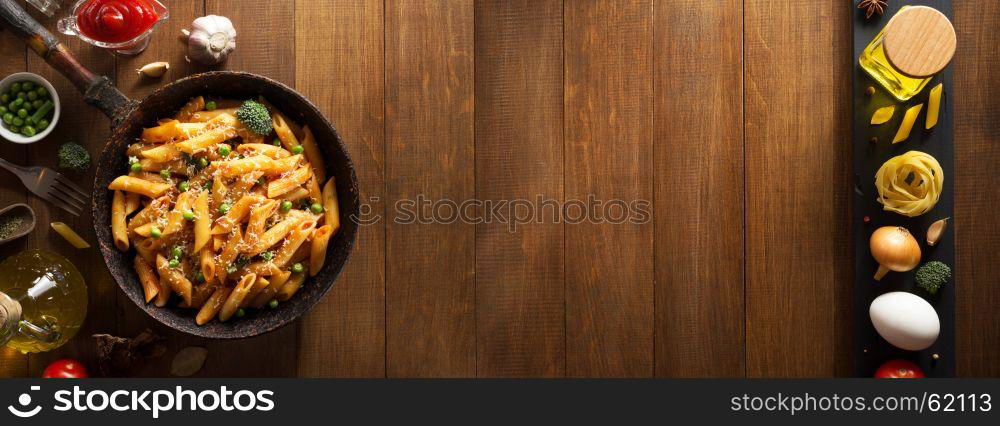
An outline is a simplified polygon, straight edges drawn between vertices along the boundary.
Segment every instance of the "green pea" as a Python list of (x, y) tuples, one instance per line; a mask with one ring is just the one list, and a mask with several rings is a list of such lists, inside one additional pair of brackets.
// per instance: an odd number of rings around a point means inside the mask
[(17, 116), (20, 118), (25, 118), (28, 116), (28, 112), (26, 109), (22, 108), (17, 111)]
[(34, 109), (37, 109), (41, 107), (44, 103), (45, 102), (41, 99), (38, 99), (34, 101), (31, 104)]
[(9, 109), (16, 109), (20, 107), (24, 102), (24, 99), (20, 98), (17, 98), (11, 102), (12, 107)]
[(234, 317), (241, 318), (245, 316), (245, 310), (242, 308), (239, 308), (236, 312)]
[(290, 201), (285, 201), (281, 202), (280, 209), (281, 211), (286, 213), (290, 211), (292, 207), (293, 203)]
[(218, 207), (218, 212), (221, 214), (225, 214), (229, 212), (231, 208), (230, 204), (224, 203)]
[(9, 111), (16, 111), (19, 107), (15, 100), (11, 102), (6, 105)]
[(205, 109), (208, 111), (212, 111), (216, 109), (217, 107), (217, 105), (215, 101), (207, 101), (205, 105)]
[(294, 273), (300, 273), (304, 272), (304, 266), (300, 263), (296, 263), (292, 266), (291, 271)]
[(21, 127), (12, 125), (9, 129), (11, 132), (16, 133), (20, 133), (21, 131)]
[(17, 95), (17, 99), (22, 100), (22, 101), (28, 98), (25, 92), (19, 92)]
[(19, 127), (23, 126), (25, 124), (23, 119), (19, 117), (15, 117), (12, 122), (13, 125)]
[(159, 173), (162, 178), (166, 179), (170, 179), (171, 177), (171, 173), (169, 170), (165, 169), (164, 169), (159, 172)]
[(187, 210), (182, 213), (182, 216), (185, 220), (192, 221), (195, 219), (195, 215), (192, 211), (188, 210)]
[(231, 148), (229, 145), (225, 144), (221, 144), (218, 150), (219, 155), (223, 157), (227, 157), (231, 152)]
[(33, 101), (38, 100), (38, 96), (37, 93), (32, 91), (27, 93), (27, 99), (31, 101)]
[(34, 107), (32, 102), (25, 102), (22, 106), (23, 109), (30, 114), (35, 108)]
[(182, 257), (184, 253), (182, 248), (178, 246), (175, 246), (171, 251), (171, 257), (175, 259), (178, 259)]
[(26, 81), (21, 84), (21, 89), (24, 91), (30, 91), (34, 89), (35, 87), (33, 82), (31, 81)]
[(5, 107), (7, 106), (0, 105), (0, 116), (4, 115), (10, 111)]
[(21, 129), (21, 134), (22, 134), (27, 137), (32, 137), (36, 135), (36, 129), (33, 127), (29, 125), (25, 126)]
[(44, 97), (48, 95), (48, 91), (47, 90), (44, 86), (40, 86), (36, 91), (36, 92), (39, 96)]
[(292, 147), (292, 154), (301, 154), (305, 149), (306, 148), (302, 148), (302, 145), (296, 145)]
[(6, 93), (2, 94), (4, 95), (0, 95), (0, 102), (5, 103), (11, 102), (10, 101), (10, 95)]
[(3, 114), (3, 121), (8, 124), (12, 124), (14, 116), (14, 114), (13, 114), (9, 112)]
[(274, 309), (278, 307), (279, 303), (277, 300), (273, 299), (268, 303), (268, 306), (272, 309)]
[(11, 93), (15, 93), (20, 92), (22, 87), (21, 83), (17, 82), (15, 83), (13, 83), (10, 88)]
[(151, 227), (150, 232), (151, 237), (156, 238), (160, 238), (162, 234), (159, 228), (155, 227)]
[(281, 146), (281, 143), (280, 139), (276, 138), (272, 141), (272, 145), (277, 146)]
[(39, 121), (38, 122), (36, 126), (39, 130), (41, 130), (47, 128), (49, 124), (50, 124), (48, 120), (43, 119)]
[[(138, 162), (133, 162), (132, 164), (131, 162), (130, 170), (133, 172), (137, 173), (142, 171), (142, 167), (140, 163)], [(41, 122), (38, 124), (41, 125)]]
[(204, 168), (208, 166), (209, 162), (208, 162), (207, 158), (203, 157), (199, 157), (201, 158), (198, 158), (198, 163), (197, 163), (200, 168)]
[(313, 213), (318, 214), (322, 213), (324, 209), (322, 205), (318, 203), (313, 203), (310, 207), (310, 208)]
[(178, 184), (178, 188), (181, 192), (185, 192), (189, 190), (190, 189), (190, 185), (187, 181), (183, 181)]
[(178, 268), (180, 265), (180, 261), (177, 259), (171, 259), (169, 262), (169, 267), (172, 268)]

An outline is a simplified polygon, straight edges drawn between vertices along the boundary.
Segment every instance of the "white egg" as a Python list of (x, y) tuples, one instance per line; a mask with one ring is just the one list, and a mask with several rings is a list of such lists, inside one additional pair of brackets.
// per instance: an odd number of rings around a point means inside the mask
[(872, 323), (879, 334), (888, 342), (901, 349), (915, 351), (923, 350), (931, 346), (936, 340), (940, 331), (940, 320), (933, 306), (922, 298), (911, 293), (898, 291), (884, 294), (878, 297), (871, 303), (869, 312)]

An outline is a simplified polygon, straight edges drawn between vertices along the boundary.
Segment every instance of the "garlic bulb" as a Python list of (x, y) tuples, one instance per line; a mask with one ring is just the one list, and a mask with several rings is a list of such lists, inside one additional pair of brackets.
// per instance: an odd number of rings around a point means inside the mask
[(208, 15), (194, 20), (191, 25), (191, 29), (182, 31), (188, 44), (188, 60), (208, 65), (217, 64), (225, 61), (227, 57), (236, 47), (236, 31), (231, 21), (226, 17), (214, 15)]

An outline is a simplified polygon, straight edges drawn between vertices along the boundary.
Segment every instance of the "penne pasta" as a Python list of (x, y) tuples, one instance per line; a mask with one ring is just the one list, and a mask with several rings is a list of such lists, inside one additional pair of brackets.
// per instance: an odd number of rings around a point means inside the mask
[(247, 244), (254, 244), (265, 229), (266, 222), (278, 209), (280, 202), (276, 200), (268, 200), (252, 206), (244, 238)]
[(169, 184), (150, 182), (150, 181), (129, 176), (120, 176), (112, 181), (108, 188), (111, 190), (117, 190), (129, 192), (134, 192), (152, 198), (158, 197), (171, 188)]
[(272, 125), (276, 134), (281, 141), (284, 147), (289, 150), (300, 144), (294, 133), (288, 124), (288, 122), (282, 114), (276, 112), (272, 114)]
[(159, 279), (148, 262), (140, 256), (136, 256), (134, 259), (134, 266), (140, 281), (143, 287), (145, 298), (145, 302), (148, 303), (156, 297), (160, 291)]
[(193, 251), (200, 252), (208, 242), (211, 236), (211, 218), (209, 210), (209, 193), (206, 191), (201, 191), (198, 195), (194, 203), (194, 207), (193, 211), (195, 218), (194, 232), (195, 236)]
[(292, 273), (289, 271), (283, 271), (270, 277), (269, 285), (256, 295), (250, 304), (250, 306), (258, 309), (262, 307), (275, 297), (277, 293), (290, 277)]
[(320, 227), (315, 230), (311, 239), (309, 275), (314, 277), (324, 265), (328, 246), (329, 240), (333, 233), (331, 225), (327, 224)]
[(228, 239), (222, 247), (220, 252), (216, 259), (215, 275), (219, 282), (224, 284), (227, 278), (229, 268), (239, 254), (239, 249), (242, 239), (242, 233), (239, 226), (233, 228)]
[(249, 274), (242, 277), (228, 297), (219, 312), (218, 317), (220, 321), (224, 322), (231, 318), (246, 297), (257, 278), (255, 274)]
[(270, 283), (268, 279), (258, 276), (256, 280), (245, 296), (240, 303), (239, 308), (244, 308), (248, 307), (255, 297), (266, 288), (268, 287)]
[(313, 170), (313, 172), (319, 181), (325, 181), (325, 164), (320, 151), (316, 143), (312, 133), (308, 126), (304, 126), (302, 130), (304, 134), (304, 138), (300, 141), (304, 149), (304, 153), (306, 158)]
[(216, 276), (216, 265), (214, 257), (215, 251), (208, 247), (205, 247), (201, 249), (199, 257), (200, 270), (205, 281), (206, 282), (212, 282)]
[(164, 163), (181, 158), (181, 152), (174, 143), (167, 143), (162, 145), (142, 151), (140, 154), (143, 157), (159, 163)]
[(331, 236), (337, 233), (340, 227), (339, 204), (335, 183), (335, 178), (331, 177), (324, 186), (322, 192), (322, 202), (324, 209), (325, 223), (331, 226)]
[(304, 199), (309, 197), (309, 192), (306, 188), (302, 187), (298, 187), (284, 194), (280, 198), (281, 200), (294, 201)]
[(130, 215), (141, 207), (141, 203), (140, 194), (130, 192), (125, 194), (125, 214), (126, 216)]
[(191, 119), (192, 115), (205, 109), (205, 101), (203, 96), (198, 96), (188, 101), (178, 112), (176, 118), (181, 121), (188, 121)]
[(282, 246), (277, 251), (273, 258), (274, 264), (281, 268), (285, 267), (299, 248), (311, 237), (316, 225), (315, 221), (307, 218), (298, 223)]
[(312, 173), (309, 167), (301, 167), (287, 176), (270, 182), (267, 187), (267, 198), (276, 198), (290, 191), (296, 187), (303, 185), (311, 178)]
[(251, 207), (263, 201), (262, 197), (254, 195), (246, 195), (239, 199), (228, 211), (225, 215), (216, 220), (215, 226), (211, 230), (211, 234), (226, 234), (237, 224), (243, 221), (245, 217), (249, 214)]
[(208, 323), (211, 319), (215, 317), (230, 294), (231, 290), (225, 287), (217, 287), (209, 298), (201, 307), (196, 316), (196, 324), (201, 325)]
[(247, 156), (260, 155), (264, 155), (276, 160), (287, 158), (293, 155), (290, 152), (280, 147), (269, 144), (261, 143), (245, 143), (237, 146), (237, 151), (242, 154)]
[(270, 170), (274, 161), (269, 157), (262, 155), (255, 156), (239, 159), (220, 161), (216, 162), (223, 176), (229, 178), (237, 177), (243, 175), (256, 171), (261, 171)]
[(251, 256), (256, 256), (285, 238), (303, 218), (296, 215), (288, 215), (282, 220), (263, 233), (255, 243), (249, 247), (246, 253)]
[(193, 290), (191, 282), (183, 276), (179, 269), (171, 268), (167, 259), (161, 255), (156, 255), (156, 265), (161, 281), (165, 281), (173, 290), (183, 298), (184, 303), (190, 306), (192, 302)]
[(123, 252), (128, 251), (129, 247), (129, 243), (126, 220), (126, 197), (122, 191), (114, 191), (112, 206), (111, 224), (113, 240), (116, 247)]
[(64, 238), (64, 239), (74, 247), (78, 249), (83, 249), (91, 247), (84, 239), (71, 228), (63, 222), (51, 222), (49, 226)]
[(300, 273), (298, 274), (292, 274), (288, 280), (282, 286), (275, 295), (275, 299), (283, 302), (288, 300), (300, 289), (306, 278), (306, 273)]

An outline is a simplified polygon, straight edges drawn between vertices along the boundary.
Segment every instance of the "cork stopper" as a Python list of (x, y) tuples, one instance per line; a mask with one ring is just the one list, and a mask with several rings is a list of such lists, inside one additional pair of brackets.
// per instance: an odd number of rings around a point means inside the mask
[(3, 345), (16, 332), (18, 322), (19, 324), (21, 313), (21, 307), (19, 303), (8, 296), (4, 293), (0, 291), (0, 345)]
[(887, 58), (898, 71), (915, 78), (925, 78), (935, 75), (948, 65), (954, 55), (957, 45), (957, 36), (950, 20), (941, 12), (933, 8), (925, 6), (912, 6), (899, 11), (886, 26), (883, 45)]

